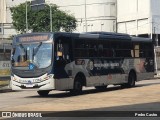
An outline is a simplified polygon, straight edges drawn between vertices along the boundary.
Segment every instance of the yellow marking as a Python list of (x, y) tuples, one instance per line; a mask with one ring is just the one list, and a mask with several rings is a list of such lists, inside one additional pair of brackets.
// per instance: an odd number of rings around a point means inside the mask
[(10, 70), (8, 69), (3, 69), (5, 70), (0, 69), (0, 76), (5, 76), (10, 75)]
[(0, 81), (0, 86), (8, 85), (10, 80), (2, 80), (4, 81)]

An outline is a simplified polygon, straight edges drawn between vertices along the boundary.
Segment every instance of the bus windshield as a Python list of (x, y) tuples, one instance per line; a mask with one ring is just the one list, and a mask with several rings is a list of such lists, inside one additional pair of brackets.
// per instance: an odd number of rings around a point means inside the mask
[(51, 65), (52, 55), (52, 44), (50, 43), (45, 43), (39, 42), (41, 43), (24, 44), (20, 44), (15, 46), (12, 51), (12, 55), (11, 59), (12, 63), (12, 67), (16, 68), (17, 69), (22, 69), (26, 70), (30, 69), (30, 65), (32, 65), (32, 68), (37, 68), (37, 69), (49, 67)]

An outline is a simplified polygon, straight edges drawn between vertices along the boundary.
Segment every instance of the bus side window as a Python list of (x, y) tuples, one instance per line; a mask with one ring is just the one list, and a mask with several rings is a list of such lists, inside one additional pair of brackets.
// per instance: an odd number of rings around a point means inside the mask
[(140, 57), (139, 44), (135, 44), (134, 47), (135, 53), (135, 57)]
[(56, 60), (62, 60), (69, 61), (70, 59), (70, 50), (69, 43), (67, 42), (62, 42), (62, 40), (59, 40), (57, 44), (57, 48), (56, 52), (57, 50), (56, 55)]
[(103, 46), (104, 45), (100, 44), (98, 46), (98, 53), (99, 57), (104, 57), (103, 52)]
[(61, 45), (63, 46), (63, 59), (67, 60), (71, 59), (69, 57), (69, 46), (70, 45), (66, 44)]

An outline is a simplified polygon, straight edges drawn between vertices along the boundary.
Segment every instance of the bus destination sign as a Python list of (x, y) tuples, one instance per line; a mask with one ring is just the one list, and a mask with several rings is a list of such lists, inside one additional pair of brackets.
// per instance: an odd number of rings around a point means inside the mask
[(49, 40), (49, 35), (48, 34), (46, 35), (38, 35), (24, 36), (18, 37), (17, 42), (34, 42), (45, 41)]

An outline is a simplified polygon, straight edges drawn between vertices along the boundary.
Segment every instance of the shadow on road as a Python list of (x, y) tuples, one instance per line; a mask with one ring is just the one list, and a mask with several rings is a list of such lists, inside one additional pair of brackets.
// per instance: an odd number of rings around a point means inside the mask
[[(99, 91), (101, 90), (97, 90), (93, 88), (91, 89), (83, 90), (82, 94), (78, 95), (78, 96), (82, 95), (80, 96), (88, 94), (93, 94), (105, 92), (112, 92), (118, 90), (131, 89), (135, 89), (136, 88), (149, 86), (157, 84), (160, 84), (160, 83), (146, 83), (144, 84), (138, 84), (133, 88), (123, 88), (119, 85), (107, 88), (108, 89), (103, 90)], [(63, 92), (61, 93), (56, 93), (47, 95), (49, 96), (44, 97), (38, 96), (40, 95), (34, 96), (30, 96), (25, 98), (64, 98), (69, 97), (73, 97), (76, 95), (71, 95), (70, 92)]]

